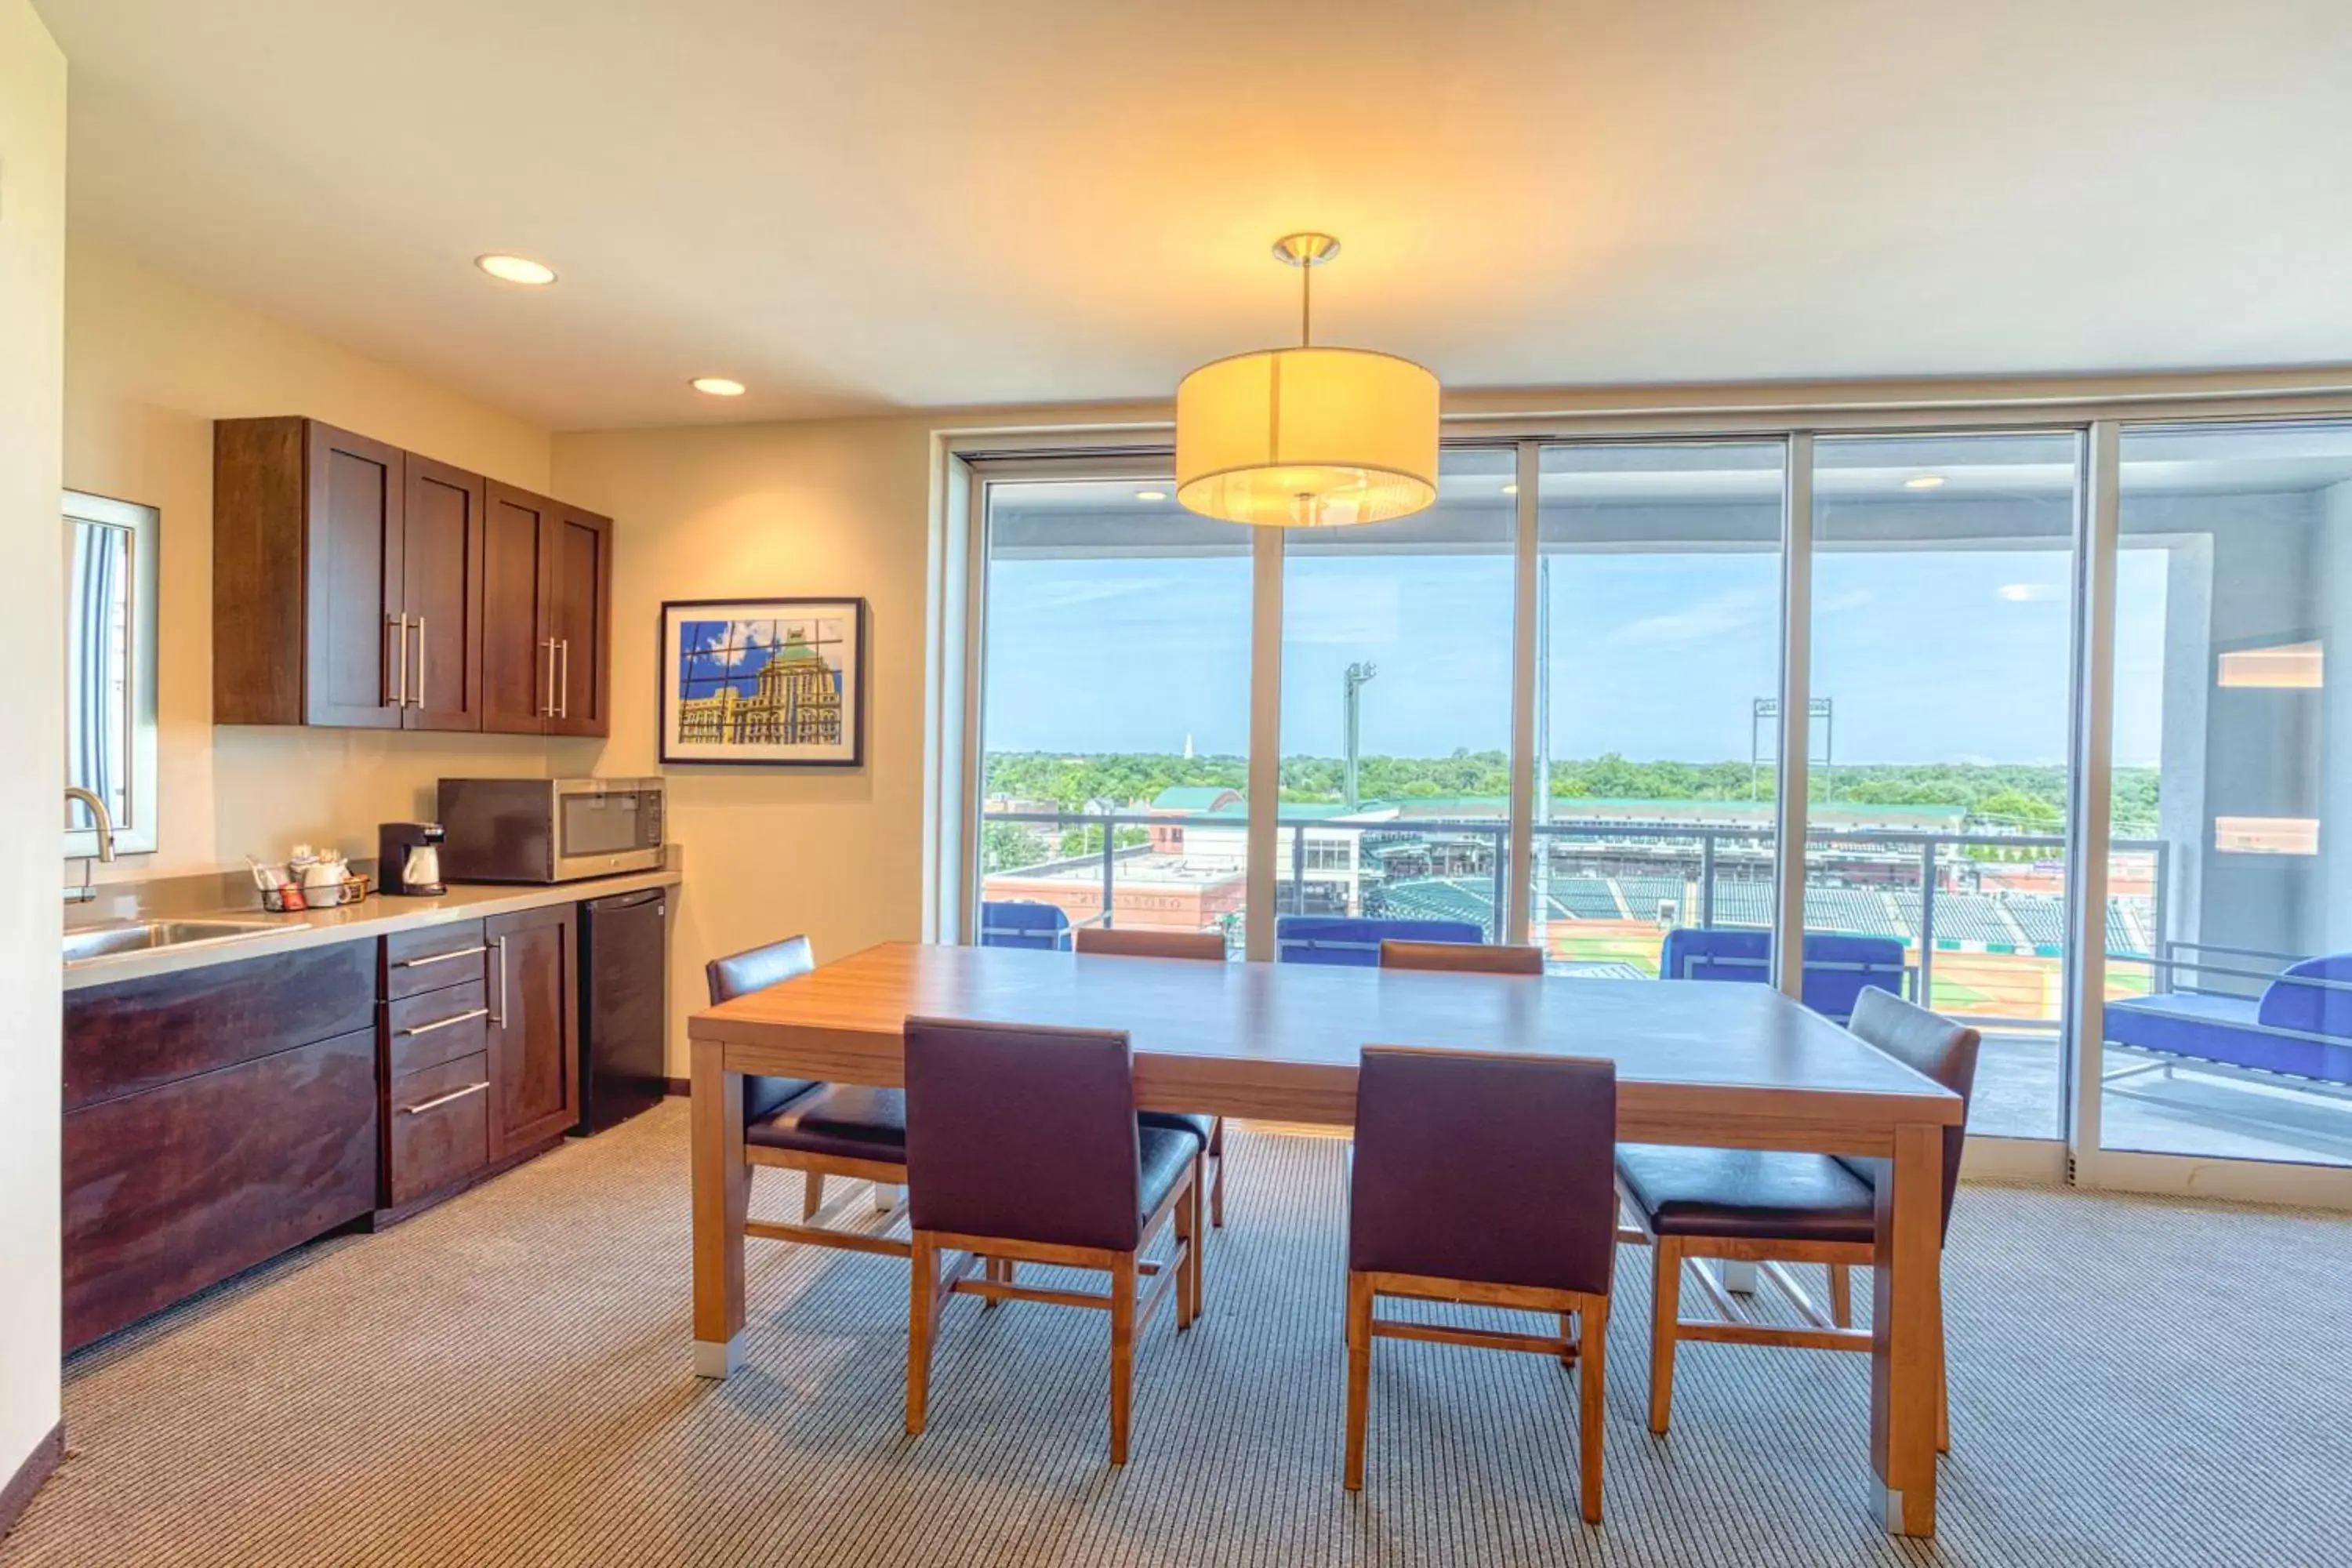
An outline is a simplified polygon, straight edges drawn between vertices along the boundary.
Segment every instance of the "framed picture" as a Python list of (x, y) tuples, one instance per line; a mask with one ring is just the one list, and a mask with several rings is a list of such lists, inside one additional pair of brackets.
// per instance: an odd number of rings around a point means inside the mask
[(669, 602), (663, 604), (660, 653), (660, 756), (663, 763), (860, 767), (864, 728), (866, 605), (863, 599), (767, 598)]

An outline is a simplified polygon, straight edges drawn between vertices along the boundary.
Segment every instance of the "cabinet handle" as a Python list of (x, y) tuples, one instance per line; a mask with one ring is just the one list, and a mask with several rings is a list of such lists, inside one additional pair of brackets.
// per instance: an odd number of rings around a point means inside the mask
[(489, 949), (485, 945), (478, 945), (394, 962), (394, 968), (405, 969), (425, 966), (486, 953)]
[(559, 685), (559, 702), (556, 717), (568, 719), (569, 680), (569, 638), (560, 640), (562, 658), (562, 674)]
[(489, 1022), (494, 1027), (504, 1028), (507, 1023), (508, 1006), (507, 986), (508, 975), (508, 964), (505, 936), (494, 940), (492, 943), (497, 960), (498, 976), (496, 990), (497, 1003), (496, 1012), (489, 1014)]
[(401, 1029), (395, 1032), (398, 1037), (422, 1036), (477, 1019), (487, 1017), (489, 1013), (488, 1007), (478, 1007), (435, 1021)]
[(387, 632), (393, 642), (394, 687), (390, 705), (404, 708), (407, 704), (406, 677), (407, 673), (408, 619), (404, 614), (387, 616)]
[(426, 655), (425, 645), (425, 617), (420, 615), (415, 618), (416, 654), (416, 683), (414, 706), (421, 710), (426, 706), (425, 696), (426, 684), (425, 676)]
[(546, 649), (547, 662), (543, 701), (538, 711), (541, 717), (553, 717), (555, 713), (556, 647), (557, 639), (550, 637), (540, 640), (539, 646)]
[(419, 1103), (400, 1108), (402, 1114), (418, 1115), (487, 1089), (488, 1085), (486, 1080), (463, 1087)]

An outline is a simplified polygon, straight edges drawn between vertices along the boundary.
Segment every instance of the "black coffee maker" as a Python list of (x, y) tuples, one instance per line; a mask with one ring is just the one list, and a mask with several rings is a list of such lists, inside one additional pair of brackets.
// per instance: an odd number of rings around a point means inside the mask
[(381, 891), (388, 895), (433, 897), (446, 894), (439, 864), (440, 847), (446, 837), (445, 829), (438, 823), (404, 822), (379, 825), (379, 880)]

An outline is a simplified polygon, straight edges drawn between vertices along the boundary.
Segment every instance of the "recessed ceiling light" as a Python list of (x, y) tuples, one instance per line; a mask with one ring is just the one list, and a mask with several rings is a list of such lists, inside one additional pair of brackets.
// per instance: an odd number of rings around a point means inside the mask
[(1940, 488), (1946, 483), (1945, 476), (1930, 473), (1923, 473), (1909, 477), (1904, 482), (1905, 488), (1924, 490)]
[(502, 253), (490, 253), (478, 257), (475, 263), (480, 270), (499, 280), (527, 286), (543, 286), (555, 282), (557, 274), (545, 264), (523, 257)]
[(1142, 489), (1135, 492), (1134, 500), (1144, 502), (1155, 502), (1163, 501), (1168, 499), (1167, 492), (1156, 489)]
[(1506, 483), (1501, 487), (1500, 493), (1507, 496), (1515, 496), (1518, 491), (1518, 487), (1515, 481)]
[(709, 395), (726, 397), (740, 396), (747, 391), (744, 384), (727, 377), (704, 376), (693, 379), (690, 384), (693, 389)]

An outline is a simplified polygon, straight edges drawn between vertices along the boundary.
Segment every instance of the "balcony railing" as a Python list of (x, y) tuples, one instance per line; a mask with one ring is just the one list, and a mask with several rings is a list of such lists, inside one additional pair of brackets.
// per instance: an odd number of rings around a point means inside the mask
[[(1918, 996), (1931, 997), (1937, 955), (1974, 952), (2057, 958), (2069, 940), (2063, 900), (2045, 894), (2008, 897), (1952, 885), (1971, 876), (1972, 849), (2058, 858), (2068, 847), (2063, 836), (1866, 828), (1808, 835), (1807, 930), (1867, 931), (1901, 938), (1915, 950)], [(1562, 881), (1600, 882), (1619, 922), (1769, 928), (1776, 868), (1771, 829), (1727, 825), (1625, 823), (1588, 819), (1533, 824), (1539, 856), (1535, 890), (1559, 902), (1534, 910), (1538, 930), (1580, 919), (1560, 896)], [(1507, 896), (1508, 823), (1408, 818), (1365, 822), (1277, 816), (1277, 830), (1289, 836), (1277, 877), (1277, 912), (1382, 912), (1474, 920), (1500, 941)], [(985, 877), (1099, 881), (1099, 921), (1116, 921), (1119, 866), (1144, 863), (1156, 852), (1150, 842), (1120, 846), (1121, 829), (1244, 834), (1244, 824), (1142, 813), (985, 812), (982, 823), (1027, 826), (1054, 839), (1091, 828), (1101, 837), (1083, 853), (985, 870)], [(2166, 989), (2166, 910), (2170, 847), (2160, 840), (2114, 839), (2110, 854), (2149, 854), (2154, 867), (2145, 916), (2120, 916), (2113, 900), (2103, 925), (2109, 960), (2146, 967), (2150, 988)], [(1959, 1006), (1947, 1009), (1979, 1024), (2048, 1029), (2056, 1017)], [(1328, 846), (1351, 835), (1356, 842), (1340, 865), (1315, 863)], [(1642, 907), (1654, 890), (1675, 909), (1661, 923), (1657, 904)], [(1239, 916), (1220, 921), (1238, 946)], [(1876, 911), (1871, 920), (1839, 921), (1841, 904), (1850, 915)]]

